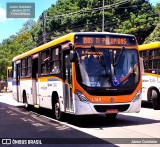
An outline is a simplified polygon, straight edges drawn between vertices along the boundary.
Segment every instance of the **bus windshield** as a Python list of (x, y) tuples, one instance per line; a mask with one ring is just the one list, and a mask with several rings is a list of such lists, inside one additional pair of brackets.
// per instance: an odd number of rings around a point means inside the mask
[(130, 86), (130, 87), (134, 87), (138, 84), (139, 78), (139, 73), (138, 57), (138, 53), (136, 49), (108, 49), (97, 48), (95, 52), (90, 48), (87, 49), (77, 48), (76, 51), (78, 57), (76, 69), (77, 69), (77, 78), (80, 83), (80, 84), (84, 85), (88, 87), (95, 87), (122, 88)]

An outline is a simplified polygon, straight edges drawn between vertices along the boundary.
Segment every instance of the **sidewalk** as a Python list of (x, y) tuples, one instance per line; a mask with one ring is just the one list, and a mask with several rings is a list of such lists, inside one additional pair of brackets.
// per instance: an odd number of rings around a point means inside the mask
[(12, 93), (0, 93), (0, 103), (3, 103), (14, 106), (24, 106), (24, 104), (22, 103), (17, 102), (15, 99), (13, 99)]

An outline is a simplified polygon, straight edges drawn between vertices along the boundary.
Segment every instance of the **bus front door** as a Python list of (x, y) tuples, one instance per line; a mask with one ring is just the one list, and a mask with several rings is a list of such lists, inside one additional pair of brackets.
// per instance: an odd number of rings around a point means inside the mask
[(69, 55), (69, 51), (65, 51), (63, 55), (64, 66), (63, 71), (64, 69), (64, 78), (65, 82), (64, 87), (64, 100), (65, 108), (66, 112), (73, 112), (73, 103), (72, 88), (72, 65), (70, 61)]

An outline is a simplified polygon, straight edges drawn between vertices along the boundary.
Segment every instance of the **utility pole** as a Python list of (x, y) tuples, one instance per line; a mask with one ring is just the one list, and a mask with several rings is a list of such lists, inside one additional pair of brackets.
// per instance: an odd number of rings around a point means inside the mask
[(103, 10), (102, 15), (102, 32), (104, 32), (104, 0), (103, 0), (103, 4), (102, 9)]
[(45, 12), (43, 12), (42, 15), (42, 19), (43, 31), (43, 42), (46, 43), (46, 37), (45, 24)]

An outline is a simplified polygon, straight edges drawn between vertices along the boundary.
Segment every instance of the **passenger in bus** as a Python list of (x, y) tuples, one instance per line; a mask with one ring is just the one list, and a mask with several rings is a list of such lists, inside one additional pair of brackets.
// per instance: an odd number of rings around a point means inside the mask
[(87, 70), (87, 68), (88, 60), (87, 62), (88, 58), (87, 55), (83, 55), (80, 57), (79, 68), (81, 73), (82, 83), (88, 86), (90, 86), (89, 78)]
[(60, 70), (59, 66), (54, 66), (52, 70), (52, 73), (56, 74), (60, 72)]
[(80, 61), (84, 68), (87, 69), (88, 61), (88, 55), (82, 55), (81, 57), (81, 61)]
[(101, 71), (100, 67), (101, 68), (98, 60), (99, 60), (98, 58), (99, 56), (95, 54), (94, 55), (93, 54), (89, 55), (86, 55), (84, 59), (83, 57), (81, 58), (85, 60), (82, 60), (84, 65), (85, 65), (85, 69), (87, 73), (89, 80), (89, 85), (92, 87), (96, 87), (98, 86), (99, 88), (100, 84), (98, 80), (99, 76), (98, 73), (99, 75)]
[(131, 66), (130, 71), (133, 77), (133, 82), (136, 83), (138, 82), (138, 78), (137, 73), (138, 71), (137, 60), (136, 60), (134, 55), (132, 55), (131, 58)]
[(89, 68), (88, 69), (90, 73), (94, 73), (94, 75), (97, 70), (97, 68), (99, 68), (98, 56), (96, 55), (92, 55), (92, 54), (88, 56), (88, 60)]
[(42, 69), (42, 74), (46, 74), (49, 73), (49, 62), (50, 58), (49, 55), (43, 60)]

